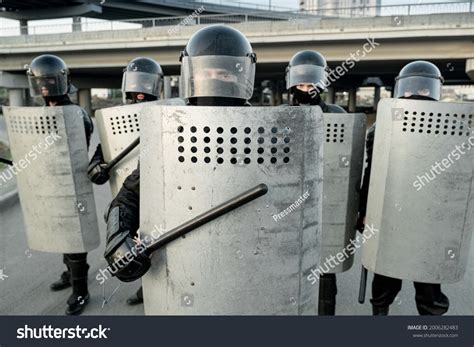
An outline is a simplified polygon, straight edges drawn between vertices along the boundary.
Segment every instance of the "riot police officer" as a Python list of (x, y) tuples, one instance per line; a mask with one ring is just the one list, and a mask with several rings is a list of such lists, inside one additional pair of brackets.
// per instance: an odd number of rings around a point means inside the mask
[[(182, 85), (187, 104), (193, 106), (240, 106), (249, 105), (248, 100), (252, 96), (254, 82), (256, 57), (248, 40), (242, 33), (235, 29), (224, 25), (211, 25), (197, 31), (190, 39), (180, 56)], [(122, 188), (116, 198), (112, 201), (107, 218), (107, 231), (105, 257), (109, 263), (114, 263), (115, 253), (124, 243), (132, 243), (139, 227), (139, 209), (140, 171), (138, 167), (125, 181)], [(126, 281), (130, 281), (140, 277), (147, 271), (150, 265), (150, 259), (139, 253), (129, 267), (120, 270), (116, 274), (119, 279)]]
[(122, 82), (122, 92), (124, 104), (131, 103), (137, 103), (158, 100), (162, 89), (163, 77), (163, 72), (161, 66), (153, 59), (145, 57), (138, 57), (129, 62), (127, 66), (124, 70)]
[[(43, 98), (45, 105), (51, 107), (58, 106), (73, 105), (68, 94), (76, 90), (70, 81), (69, 70), (64, 61), (60, 58), (53, 55), (46, 54), (34, 58), (27, 71), (30, 93), (33, 96), (39, 96)], [(72, 286), (73, 292), (67, 302), (66, 315), (72, 315), (79, 314), (83, 311), (89, 300), (88, 286), (87, 282), (89, 265), (87, 263), (87, 253), (80, 253), (78, 254), (63, 254), (63, 261), (67, 268), (61, 275), (59, 280), (51, 284), (51, 290), (56, 291), (62, 290)], [(90, 117), (83, 108), (81, 116), (83, 118), (87, 143), (89, 145), (91, 135), (93, 131), (93, 124)]]
[[(290, 60), (286, 72), (286, 84), (291, 96), (290, 103), (293, 106), (304, 106), (313, 105), (320, 106), (324, 113), (346, 113), (342, 107), (332, 104), (327, 104), (321, 99), (321, 94), (324, 90), (324, 86), (327, 80), (327, 64), (326, 60), (322, 54), (318, 52), (310, 50), (297, 52)], [(337, 289), (335, 273), (327, 273), (319, 277), (319, 292), (318, 315), (334, 315), (336, 302)]]
[(289, 64), (286, 70), (286, 84), (291, 96), (290, 104), (294, 106), (303, 105), (319, 105), (324, 113), (346, 113), (342, 107), (334, 104), (327, 104), (321, 99), (321, 94), (324, 90), (324, 86), (327, 80), (327, 64), (326, 60), (322, 54), (318, 52), (310, 50), (305, 50), (297, 53), (290, 59)]
[[(441, 90), (444, 80), (438, 68), (432, 63), (425, 61), (414, 61), (403, 67), (396, 79), (394, 94), (395, 98), (439, 101), (441, 96)], [(441, 290), (440, 284), (414, 282), (416, 293), (415, 299), (418, 311), (420, 315), (441, 315), (447, 312), (449, 307), (449, 300)], [(372, 297), (371, 302), (374, 315), (388, 315), (389, 307), (393, 302), (401, 289), (402, 284), (402, 280), (385, 276), (375, 273), (372, 285)], [(359, 214), (359, 223), (360, 229), (363, 229), (364, 219), (365, 218), (371, 169), (372, 154), (375, 130), (375, 123), (368, 131), (366, 143), (367, 159), (368, 163), (365, 170), (360, 203)]]
[[(159, 100), (162, 88), (163, 74), (161, 66), (153, 59), (145, 57), (138, 57), (129, 62), (123, 72), (122, 87), (123, 104), (132, 104)], [(90, 162), (88, 169), (88, 177), (93, 183), (101, 185), (108, 181), (109, 175), (106, 169), (106, 165), (102, 151), (101, 145), (99, 144), (93, 157)], [(143, 303), (143, 294), (141, 286), (134, 295), (127, 299), (128, 305), (135, 305)]]
[[(122, 95), (124, 104), (132, 104), (153, 101), (159, 99), (162, 87), (163, 73), (161, 66), (154, 59), (143, 57), (138, 57), (129, 62), (127, 66), (124, 70), (122, 82)], [(88, 169), (88, 177), (94, 183), (100, 185), (104, 184), (109, 180), (109, 175), (106, 169), (106, 164), (103, 155), (101, 145), (99, 144), (90, 162)]]

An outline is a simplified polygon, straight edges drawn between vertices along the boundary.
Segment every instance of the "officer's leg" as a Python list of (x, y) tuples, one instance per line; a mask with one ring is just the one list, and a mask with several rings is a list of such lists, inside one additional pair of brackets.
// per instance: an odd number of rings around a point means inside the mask
[(337, 293), (336, 276), (335, 274), (324, 274), (320, 276), (319, 285), (319, 294), (318, 311), (318, 315), (335, 315), (336, 297)]
[(127, 304), (132, 306), (135, 305), (143, 303), (143, 289), (141, 285), (140, 287), (136, 293), (132, 296), (127, 299)]
[(83, 310), (89, 301), (88, 284), (87, 285), (88, 278), (88, 272), (89, 266), (87, 263), (87, 253), (81, 253), (79, 254), (65, 254), (66, 258), (71, 274), (71, 279), (73, 290), (72, 294), (67, 301), (68, 307), (66, 311), (67, 315), (80, 314)]
[(416, 293), (415, 299), (418, 311), (420, 315), (442, 315), (448, 311), (449, 305), (449, 300), (445, 294), (441, 292), (441, 288), (440, 284), (432, 284), (426, 283), (414, 282)]
[(375, 273), (372, 284), (372, 297), (371, 301), (373, 310), (373, 315), (388, 315), (389, 307), (393, 302), (400, 290), (401, 290), (402, 282), (401, 280), (381, 275)]
[(57, 291), (65, 289), (71, 286), (70, 271), (68, 264), (67, 265), (66, 255), (63, 255), (63, 262), (66, 266), (67, 268), (68, 269), (61, 274), (60, 279), (55, 282), (52, 283), (50, 287), (52, 291)]

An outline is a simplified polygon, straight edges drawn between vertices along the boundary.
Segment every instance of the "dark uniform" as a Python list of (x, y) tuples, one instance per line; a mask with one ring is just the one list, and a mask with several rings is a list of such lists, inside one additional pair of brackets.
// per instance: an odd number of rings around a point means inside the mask
[[(252, 96), (255, 71), (256, 56), (247, 38), (236, 29), (222, 25), (211, 25), (196, 32), (190, 39), (181, 55), (180, 60), (182, 65), (181, 76), (183, 83), (184, 95), (189, 106), (242, 106), (249, 105), (247, 101)], [(140, 194), (140, 171), (138, 166), (125, 181), (117, 196), (112, 202), (107, 215), (107, 231), (105, 257), (109, 264), (113, 264), (116, 251), (136, 236), (139, 226)], [(123, 269), (115, 274), (120, 280), (127, 281), (135, 280), (144, 274), (149, 267), (149, 258), (137, 258), (131, 266), (133, 270)], [(139, 262), (145, 265), (139, 269)]]
[[(141, 57), (131, 60), (124, 70), (122, 85), (123, 104), (132, 104), (157, 100), (160, 96), (162, 86), (163, 72), (161, 66), (154, 60), (150, 58)], [(100, 185), (105, 184), (110, 178), (108, 171), (105, 169), (106, 165), (100, 144), (99, 143), (88, 167), (88, 177), (94, 183)]]
[[(439, 70), (436, 66), (428, 62), (422, 61), (416, 61), (407, 65), (400, 71), (395, 88), (395, 97), (400, 98), (430, 100), (440, 100), (440, 95), (441, 87), (443, 79)], [(440, 284), (435, 284), (414, 282), (416, 293), (415, 299), (418, 311), (420, 315), (441, 315), (447, 312), (449, 305), (449, 301), (445, 294), (442, 293)], [(400, 291), (402, 286), (402, 280), (382, 275), (375, 273), (372, 284), (372, 297), (371, 302), (374, 315), (387, 315), (389, 311), (389, 307), (393, 302)], [(371, 166), (375, 129), (375, 122), (369, 129), (367, 133), (366, 145), (367, 157), (367, 166), (364, 173), (359, 210), (358, 230), (363, 230), (364, 226), (363, 220), (366, 215), (366, 210), (371, 170)]]
[[(123, 104), (133, 104), (158, 100), (160, 96), (162, 87), (163, 73), (161, 66), (154, 59), (143, 57), (138, 57), (129, 62), (127, 66), (124, 70), (122, 85)], [(90, 162), (88, 169), (88, 176), (91, 181), (96, 184), (101, 185), (107, 182), (110, 177), (108, 171), (105, 169), (106, 165), (101, 147), (101, 144), (99, 144)], [(127, 299), (128, 305), (135, 305), (143, 303), (143, 292), (141, 286), (134, 295)]]
[[(45, 102), (45, 105), (50, 107), (59, 106), (73, 105), (67, 94), (74, 91), (69, 79), (69, 72), (67, 67), (63, 60), (53, 55), (41, 55), (33, 60), (27, 72), (30, 86), (30, 92), (32, 96), (42, 96)], [(87, 282), (89, 265), (87, 263), (87, 253), (80, 253), (78, 254), (63, 254), (63, 261), (67, 268), (61, 275), (59, 280), (51, 284), (51, 290), (56, 291), (65, 289), (72, 286), (73, 292), (67, 302), (68, 306), (66, 312), (67, 315), (80, 314), (89, 301), (89, 296)], [(84, 109), (81, 109), (82, 113), (80, 116), (83, 118), (87, 144), (89, 146), (91, 136), (93, 132), (93, 124), (91, 118)]]
[[(321, 99), (320, 94), (323, 89), (322, 87), (327, 79), (326, 72), (327, 63), (323, 55), (318, 52), (309, 50), (296, 53), (291, 59), (287, 68), (287, 73), (286, 77), (287, 87), (291, 94), (291, 106), (307, 106), (311, 105), (320, 106), (324, 113), (347, 113), (342, 107), (332, 104), (327, 104)], [(319, 292), (318, 315), (334, 315), (335, 311), (337, 290), (336, 277), (334, 273), (320, 275), (319, 282)], [(310, 85), (309, 90), (303, 90), (299, 89), (298, 85)]]

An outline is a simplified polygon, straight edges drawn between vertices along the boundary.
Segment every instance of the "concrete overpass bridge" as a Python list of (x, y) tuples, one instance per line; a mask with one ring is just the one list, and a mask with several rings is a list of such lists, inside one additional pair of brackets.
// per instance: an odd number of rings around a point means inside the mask
[[(81, 89), (80, 98), (86, 103), (91, 88), (119, 88), (123, 68), (133, 57), (148, 56), (155, 58), (163, 67), (165, 75), (179, 75), (179, 54), (192, 34), (208, 23), (229, 23), (247, 35), (257, 55), (257, 90), (262, 81), (271, 81), (271, 86), (278, 101), (284, 90), (284, 71), (289, 58), (296, 52), (303, 49), (316, 49), (325, 55), (331, 68), (335, 69), (349, 59), (356, 60), (353, 68), (341, 75), (329, 90), (329, 99), (336, 89), (344, 89), (350, 92), (349, 107), (355, 107), (356, 88), (367, 84), (368, 78), (377, 78), (377, 85), (392, 86), (395, 76), (403, 65), (412, 60), (425, 59), (437, 64), (445, 77), (447, 84), (474, 84), (474, 12), (467, 13), (351, 18), (328, 18), (312, 17), (254, 21), (246, 20), (245, 15), (200, 16), (199, 23), (192, 25), (163, 25), (162, 19), (153, 20), (151, 26), (133, 29), (90, 31), (4, 37), (0, 39), (0, 86), (10, 88), (11, 103), (23, 103), (21, 89), (26, 88), (25, 67), (35, 56), (45, 53), (57, 54), (63, 58), (71, 68), (72, 80)], [(368, 41), (375, 42), (369, 52), (364, 52)]]

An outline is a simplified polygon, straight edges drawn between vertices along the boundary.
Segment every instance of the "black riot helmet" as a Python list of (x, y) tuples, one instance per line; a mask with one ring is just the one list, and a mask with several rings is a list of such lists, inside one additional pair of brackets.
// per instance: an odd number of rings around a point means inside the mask
[(429, 62), (420, 60), (412, 62), (404, 66), (395, 80), (396, 80), (394, 98), (401, 98), (424, 99), (439, 101), (441, 96), (441, 88), (444, 80), (439, 69), (433, 64)]
[(239, 31), (231, 27), (223, 25), (211, 25), (197, 31), (190, 39), (180, 57), (181, 65), (181, 79), (185, 97), (193, 104), (206, 100), (213, 104), (232, 104), (238, 101), (242, 104), (252, 96), (255, 76), (256, 56), (248, 39)]
[(326, 80), (326, 73), (327, 65), (326, 60), (323, 55), (318, 52), (310, 50), (305, 50), (297, 53), (291, 58), (286, 69), (286, 80), (287, 90), (300, 84), (311, 84), (318, 87), (322, 90), (324, 89), (324, 84)]
[(71, 85), (69, 77), (69, 70), (65, 62), (60, 58), (54, 55), (44, 54), (33, 59), (27, 70), (27, 74), (29, 83), (29, 87), (31, 96), (40, 96), (44, 98), (47, 98), (63, 96), (75, 91), (77, 90)]
[[(125, 104), (128, 100), (134, 103), (137, 102), (157, 100), (160, 96), (162, 87), (163, 73), (161, 66), (154, 59), (143, 57), (138, 57), (129, 62), (127, 66), (124, 70), (122, 84), (123, 101)], [(144, 98), (142, 99), (136, 97), (140, 94), (143, 94)]]
[[(297, 53), (291, 58), (286, 69), (286, 84), (287, 88), (293, 96), (293, 102), (297, 104), (299, 103), (308, 104), (319, 104), (320, 100), (320, 93), (324, 91), (327, 81), (327, 65), (326, 60), (323, 55), (318, 52), (311, 50), (305, 50)], [(301, 84), (310, 85), (314, 86), (311, 91), (302, 91), (296, 87)]]

